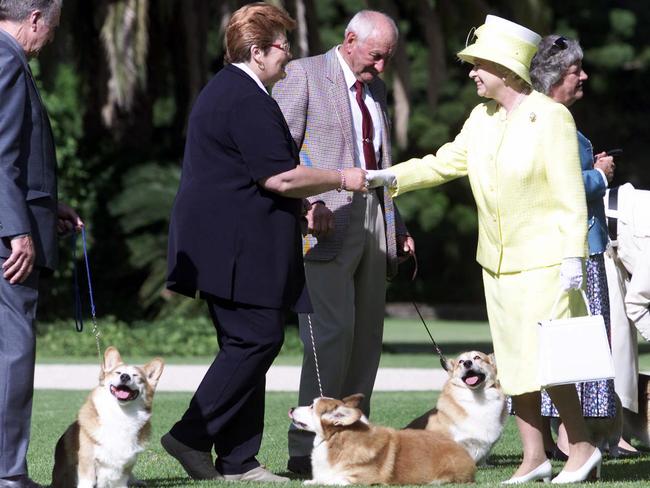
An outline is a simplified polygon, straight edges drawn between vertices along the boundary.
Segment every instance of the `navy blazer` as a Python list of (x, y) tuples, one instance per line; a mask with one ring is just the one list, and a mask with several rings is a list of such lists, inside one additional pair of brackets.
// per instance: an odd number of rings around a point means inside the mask
[(198, 291), (236, 302), (270, 308), (303, 310), (296, 306), (304, 289), (305, 278), (302, 258), (300, 222), (302, 203), (300, 199), (290, 198), (265, 190), (257, 182), (261, 179), (293, 169), (299, 163), (297, 150), (281, 111), (274, 99), (260, 88), (251, 77), (235, 66), (227, 65), (204, 87), (197, 99), (190, 115), (180, 185), (172, 210), (168, 249), (168, 289), (194, 297)]
[(56, 153), (49, 118), (40, 98), (23, 49), (12, 36), (0, 29), (0, 257), (8, 258), (11, 253), (10, 240), (12, 236), (31, 233), (35, 249), (35, 265), (51, 270), (56, 267), (58, 250), (56, 226), (57, 212)]
[(605, 251), (608, 239), (607, 234), (607, 227), (603, 199), (607, 186), (601, 173), (593, 167), (594, 163), (592, 143), (582, 134), (578, 131), (579, 152), (587, 202), (588, 216), (588, 246), (590, 255), (600, 254)]

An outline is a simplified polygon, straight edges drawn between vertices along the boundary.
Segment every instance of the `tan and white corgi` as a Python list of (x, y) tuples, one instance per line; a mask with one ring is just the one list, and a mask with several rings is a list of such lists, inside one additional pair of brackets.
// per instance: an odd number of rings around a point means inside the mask
[(164, 366), (163, 359), (155, 358), (142, 367), (125, 365), (116, 347), (107, 347), (99, 378), (99, 385), (93, 389), (78, 413), (77, 420), (69, 426), (56, 445), (52, 482), (52, 488), (126, 488), (139, 453), (143, 450), (150, 433), (150, 422), (154, 392)]
[(436, 407), (410, 423), (406, 428), (423, 429), (446, 434), (464, 447), (477, 464), (484, 462), (493, 446), (501, 436), (508, 413), (505, 397), (498, 382), (496, 364), (493, 355), (487, 355), (478, 351), (471, 351), (460, 354), (455, 360), (447, 360), (447, 370), (450, 376), (445, 384), (438, 399)]
[(309, 484), (341, 485), (358, 484), (400, 484), (460, 483), (473, 481), (476, 469), (475, 464), (464, 448), (445, 435), (422, 430), (399, 430), (370, 424), (357, 407), (364, 395), (358, 394), (339, 400), (328, 398), (316, 398), (311, 406), (302, 406), (291, 409), (288, 414), (297, 428), (316, 433), (311, 459), (313, 479), (304, 483)]

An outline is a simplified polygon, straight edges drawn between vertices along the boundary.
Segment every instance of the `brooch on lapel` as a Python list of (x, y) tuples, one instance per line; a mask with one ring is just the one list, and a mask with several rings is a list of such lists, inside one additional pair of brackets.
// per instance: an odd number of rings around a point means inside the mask
[(533, 122), (533, 124), (536, 120), (536, 114), (534, 112), (530, 112), (529, 117), (530, 122)]

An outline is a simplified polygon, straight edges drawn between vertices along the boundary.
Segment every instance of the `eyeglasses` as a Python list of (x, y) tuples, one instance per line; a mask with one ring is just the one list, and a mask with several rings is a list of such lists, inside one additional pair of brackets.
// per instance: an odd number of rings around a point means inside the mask
[(559, 37), (553, 41), (553, 43), (550, 48), (550, 49), (553, 55), (560, 51), (567, 49), (568, 45), (567, 38), (563, 36)]
[(269, 46), (274, 47), (283, 51), (287, 54), (290, 54), (290, 49), (291, 47), (289, 41), (287, 41), (282, 44), (280, 44), (274, 43)]

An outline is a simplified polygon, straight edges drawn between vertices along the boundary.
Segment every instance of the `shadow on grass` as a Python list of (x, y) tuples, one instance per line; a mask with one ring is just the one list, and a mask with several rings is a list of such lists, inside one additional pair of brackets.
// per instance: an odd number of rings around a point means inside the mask
[(650, 479), (650, 458), (645, 457), (633, 459), (606, 459), (603, 463), (601, 474), (601, 481), (618, 482), (626, 482), (644, 480)]
[[(384, 343), (382, 347), (382, 352), (393, 354), (429, 354), (436, 353), (432, 343), (392, 342), (388, 343)], [(488, 353), (494, 351), (491, 342), (478, 342), (474, 343), (462, 342), (446, 342), (440, 346), (444, 355), (448, 357), (455, 357), (460, 354), (467, 351), (476, 350)]]
[(282, 472), (278, 472), (274, 474), (278, 474), (277, 475), (289, 478), (292, 481), (302, 481), (306, 480), (311, 479), (311, 476), (303, 475), (294, 473), (290, 471), (284, 471)]
[(148, 488), (155, 487), (165, 487), (182, 486), (186, 486), (191, 483), (192, 483), (190, 479), (186, 477), (172, 477), (170, 478), (155, 478), (143, 479), (143, 480)]
[(521, 463), (522, 455), (518, 453), (514, 453), (512, 454), (490, 454), (487, 460), (487, 466), (496, 468), (500, 467), (513, 466), (517, 466)]

